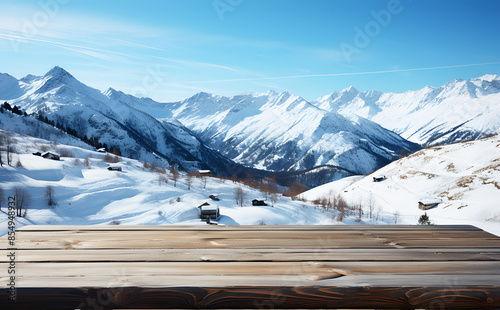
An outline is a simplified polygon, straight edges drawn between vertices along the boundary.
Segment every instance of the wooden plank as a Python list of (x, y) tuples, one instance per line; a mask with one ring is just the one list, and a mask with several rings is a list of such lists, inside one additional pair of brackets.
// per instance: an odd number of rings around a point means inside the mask
[[(70, 263), (57, 262), (59, 263), (17, 263), (18, 276), (22, 276), (34, 278), (47, 277), (71, 277), (106, 276), (110, 278), (122, 276), (147, 276), (153, 278), (174, 276), (221, 276), (236, 275), (240, 276), (265, 275), (310, 275), (310, 279), (325, 279), (343, 276), (379, 274), (458, 275), (500, 275), (500, 262), (393, 262), (389, 264), (385, 262), (213, 262), (209, 263), (203, 262), (150, 262), (146, 264), (142, 262), (96, 262), (92, 263), (86, 262)], [(7, 271), (8, 263), (1, 263), (0, 267)], [(500, 285), (500, 276), (496, 282)]]
[(219, 231), (217, 230), (206, 231), (188, 230), (181, 231), (169, 230), (161, 230), (157, 231), (147, 230), (107, 230), (101, 231), (89, 230), (61, 231), (19, 231), (18, 236), (22, 239), (39, 239), (40, 236), (52, 236), (61, 238), (69, 236), (96, 235), (106, 236), (115, 234), (137, 238), (153, 235), (164, 238), (184, 238), (201, 236), (205, 238), (221, 238), (248, 239), (342, 239), (374, 237), (381, 238), (395, 237), (395, 233), (401, 239), (427, 238), (431, 239), (450, 238), (474, 238), (499, 239), (499, 238), (484, 231), (462, 231), (440, 230), (402, 231), (380, 230), (372, 231), (368, 230), (360, 231), (351, 230), (345, 231), (341, 230), (331, 231), (325, 230), (299, 231), (277, 230), (279, 231), (259, 230), (248, 231), (226, 230)]
[(279, 230), (290, 231), (369, 231), (385, 230), (390, 231), (428, 231), (441, 231), (445, 230), (460, 231), (484, 231), (479, 228), (471, 225), (313, 225), (236, 225), (206, 225), (201, 225), (29, 225), (18, 228), (18, 231), (119, 231), (187, 231), (256, 231), (275, 231)]
[[(396, 287), (417, 286), (448, 286), (459, 285), (500, 286), (498, 275), (482, 274), (469, 274), (465, 275), (449, 274), (394, 274), (388, 273), (351, 275), (338, 277), (337, 274), (320, 276), (303, 274), (293, 275), (255, 274), (251, 275), (171, 275), (159, 277), (141, 274), (137, 275), (122, 276), (118, 275), (111, 277), (107, 274), (99, 275), (70, 274), (62, 276), (52, 275), (40, 276), (24, 275), (22, 271), (16, 278), (16, 288), (23, 288), (92, 287), (96, 288), (133, 286), (138, 287), (177, 287), (181, 286), (204, 287), (233, 287), (246, 286), (279, 287), (345, 287), (349, 286), (370, 287), (392, 286)], [(2, 276), (0, 280), (2, 287), (6, 287), (9, 282), (7, 278)], [(334, 279), (328, 279), (331, 275)]]
[(234, 248), (238, 249), (267, 248), (398, 248), (463, 247), (500, 248), (500, 238), (490, 238), (480, 237), (481, 232), (473, 231), (463, 235), (451, 234), (440, 235), (436, 232), (432, 238), (427, 236), (421, 236), (417, 233), (379, 235), (375, 233), (347, 232), (334, 234), (327, 232), (295, 232), (279, 231), (271, 233), (260, 231), (245, 232), (239, 231), (212, 232), (185, 231), (181, 234), (174, 231), (103, 231), (77, 231), (73, 232), (59, 231), (49, 231), (42, 234), (38, 232), (25, 232), (19, 233), (16, 242), (19, 249), (52, 249), (105, 248), (109, 249), (126, 248), (179, 248), (191, 249), (198, 248)]
[[(112, 287), (99, 289), (90, 288), (18, 289), (19, 298), (15, 303), (5, 304), (2, 309), (118, 309), (187, 309), (191, 308), (218, 309), (291, 309), (360, 308), (365, 309), (368, 304), (371, 308), (424, 309), (484, 309), (500, 307), (500, 288), (491, 286), (477, 286), (459, 285), (446, 287), (418, 286), (396, 287), (387, 286), (375, 288), (367, 287), (331, 287), (327, 288), (305, 287), (281, 287), (271, 290), (267, 287), (201, 288), (193, 287), (153, 288), (125, 287), (119, 288)], [(5, 291), (0, 291), (0, 299), (7, 299)]]
[[(244, 261), (264, 262), (269, 261), (299, 262), (304, 261), (383, 261), (387, 262), (398, 261), (500, 261), (500, 249), (493, 248), (487, 249), (464, 248), (454, 249), (438, 248), (434, 249), (255, 249), (251, 250), (247, 249), (148, 249), (146, 256), (143, 249), (81, 249), (49, 250), (17, 250), (16, 262), (128, 262), (156, 262), (206, 261), (211, 262)], [(7, 251), (0, 251), (0, 262), (8, 262)]]

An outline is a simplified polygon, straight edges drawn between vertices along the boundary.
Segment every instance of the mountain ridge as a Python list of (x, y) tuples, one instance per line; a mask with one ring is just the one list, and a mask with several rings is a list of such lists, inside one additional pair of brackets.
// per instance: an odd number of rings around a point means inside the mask
[(165, 121), (161, 122), (148, 114), (136, 109), (125, 102), (110, 98), (98, 90), (87, 86), (79, 81), (68, 72), (59, 67), (55, 67), (43, 76), (31, 76), (19, 82), (23, 93), (18, 98), (9, 100), (12, 104), (21, 105), (24, 110), (31, 114), (41, 115), (50, 119), (64, 127), (72, 128), (82, 136), (91, 137), (99, 137), (99, 141), (108, 145), (119, 147), (123, 154), (133, 158), (149, 161), (164, 161), (164, 166), (174, 163), (184, 169), (210, 169), (230, 176), (229, 167), (236, 165), (232, 162), (206, 146), (179, 123)]
[(500, 116), (500, 108), (497, 103), (500, 99), (500, 75), (484, 75), (483, 76), (467, 80), (457, 79), (438, 87), (427, 86), (421, 89), (402, 93), (383, 93), (371, 91), (360, 92), (350, 99), (345, 101), (346, 91), (335, 92), (317, 99), (312, 103), (328, 111), (335, 111), (345, 115), (354, 114), (367, 118), (399, 134), (413, 142), (425, 144), (445, 143), (477, 138), (500, 131), (500, 122), (495, 120), (496, 116)]
[[(0, 75), (0, 90), (7, 80), (16, 91), (0, 91), (0, 97), (20, 106), (30, 113), (42, 113), (67, 126), (71, 125), (90, 136), (99, 135), (108, 143), (119, 141), (130, 151), (129, 156), (137, 156), (149, 161), (157, 159), (177, 163), (185, 168), (213, 168), (214, 172), (239, 165), (271, 171), (303, 171), (319, 167), (337, 167), (357, 173), (368, 173), (396, 159), (402, 150), (410, 152), (419, 148), (416, 143), (449, 142), (477, 138), (496, 131), (499, 127), (500, 110), (494, 106), (500, 93), (500, 77), (494, 74), (468, 80), (457, 79), (438, 87), (428, 86), (420, 90), (397, 94), (374, 91), (360, 91), (353, 86), (337, 91), (311, 102), (289, 92), (277, 92), (270, 90), (264, 93), (253, 92), (227, 97), (200, 92), (182, 101), (166, 103), (157, 102), (150, 98), (139, 98), (111, 88), (101, 91), (87, 86), (61, 67), (56, 66), (42, 76), (29, 75), (19, 80), (6, 74)], [(448, 108), (457, 100), (461, 104), (453, 109)], [(481, 111), (477, 111), (477, 103), (484, 103)], [(427, 115), (439, 115), (433, 119)], [(244, 168), (234, 168), (241, 172)]]

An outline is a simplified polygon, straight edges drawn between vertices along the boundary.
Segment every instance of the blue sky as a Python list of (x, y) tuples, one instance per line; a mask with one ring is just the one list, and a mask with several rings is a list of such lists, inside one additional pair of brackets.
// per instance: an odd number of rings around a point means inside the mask
[(43, 75), (55, 65), (63, 67), (84, 83), (101, 90), (111, 87), (134, 95), (145, 96), (161, 101), (181, 100), (201, 91), (222, 95), (233, 95), (250, 91), (264, 92), (268, 90), (289, 91), (310, 100), (352, 85), (361, 90), (378, 90), (386, 92), (402, 92), (427, 86), (439, 86), (456, 78), (468, 79), (486, 74), (500, 74), (500, 0), (443, 0), (439, 1), (413, 0), (212, 0), (84, 1), (68, 0), (10, 1), (0, 0), (2, 15), (0, 22), (0, 71), (20, 78), (28, 74)]

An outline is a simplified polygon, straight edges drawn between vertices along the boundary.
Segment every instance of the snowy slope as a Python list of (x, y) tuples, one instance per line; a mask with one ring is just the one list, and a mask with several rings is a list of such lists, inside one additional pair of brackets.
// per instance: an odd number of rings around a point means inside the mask
[[(438, 199), (442, 201), (437, 208), (426, 211), (433, 223), (440, 224), (473, 224), (500, 236), (500, 138), (496, 136), (469, 142), (465, 142), (423, 149), (407, 157), (392, 163), (365, 177), (352, 177), (321, 186), (310, 190), (302, 194), (305, 199), (312, 200), (339, 194), (352, 203), (361, 202), (366, 208), (371, 204), (380, 209), (387, 221), (394, 221), (396, 212), (400, 213), (400, 224), (416, 224), (418, 219), (424, 212), (418, 208), (418, 201), (425, 198)], [(380, 182), (373, 182), (372, 175), (382, 175), (387, 178)]]
[(166, 165), (173, 162), (186, 169), (201, 168), (223, 173), (232, 163), (227, 159), (206, 146), (179, 123), (174, 121), (161, 122), (149, 115), (132, 107), (125, 102), (110, 97), (96, 89), (91, 88), (80, 82), (65, 70), (59, 67), (55, 67), (43, 76), (28, 76), (18, 81), (20, 92), (16, 98), (12, 98), (12, 92), (0, 93), (0, 99), (9, 98), (9, 102), (12, 106), (17, 105), (29, 113), (40, 113), (62, 125), (76, 130), (80, 136), (98, 137), (100, 142), (115, 147), (119, 147), (123, 155), (134, 158), (149, 161), (156, 160)]
[(270, 91), (266, 93), (252, 93), (229, 97), (217, 96), (205, 93), (200, 93), (181, 102), (165, 104), (166, 110), (171, 111), (171, 115), (193, 131), (204, 141), (230, 158), (240, 163), (257, 168), (275, 171), (293, 171), (309, 169), (317, 166), (328, 165), (338, 166), (357, 173), (367, 173), (393, 160), (402, 149), (416, 149), (415, 145), (374, 123), (356, 116), (346, 117), (334, 112), (329, 112), (314, 106), (302, 98), (286, 92), (280, 93)]
[[(12, 157), (15, 163), (20, 161), (23, 167), (0, 166), (0, 186), (7, 197), (12, 195), (15, 187), (22, 187), (32, 198), (25, 218), (18, 218), (19, 226), (31, 224), (110, 224), (114, 221), (121, 224), (155, 225), (174, 224), (206, 224), (199, 219), (197, 206), (206, 201), (218, 205), (222, 215), (218, 224), (236, 225), (243, 224), (277, 224), (281, 225), (294, 224), (331, 224), (332, 213), (318, 210), (310, 204), (292, 200), (280, 195), (274, 207), (251, 207), (251, 199), (264, 197), (259, 191), (231, 181), (207, 177), (206, 188), (202, 185), (202, 180), (194, 177), (189, 191), (185, 174), (181, 174), (175, 187), (172, 178), (166, 183), (159, 183), (159, 173), (143, 169), (141, 162), (123, 157), (120, 162), (112, 165), (123, 167), (123, 172), (109, 171), (105, 168), (109, 165), (102, 158), (104, 154), (76, 147), (54, 143), (49, 141), (6, 132), (0, 130), (1, 135), (10, 135), (16, 145), (16, 154)], [(72, 153), (74, 157), (62, 157), (60, 161), (54, 161), (30, 154), (42, 148), (57, 152), (63, 149)], [(234, 197), (235, 188), (241, 186), (247, 197), (244, 207), (237, 206)], [(7, 220), (5, 204), (3, 200), (3, 205), (0, 214), (0, 236), (7, 232)], [(45, 192), (48, 185), (52, 186), (56, 203), (55, 207), (49, 207)], [(207, 196), (213, 193), (218, 194), (221, 200), (213, 203)], [(87, 157), (89, 161), (89, 167), (83, 165)], [(166, 177), (172, 177), (167, 172)]]
[(492, 75), (487, 75), (469, 80), (455, 80), (440, 87), (426, 87), (420, 90), (401, 93), (384, 93), (373, 91), (361, 92), (352, 87), (320, 98), (312, 103), (329, 111), (335, 111), (345, 115), (355, 114), (373, 121), (388, 129), (392, 130), (411, 141), (422, 144), (453, 142), (468, 139), (474, 139), (482, 136), (500, 131), (500, 76)]

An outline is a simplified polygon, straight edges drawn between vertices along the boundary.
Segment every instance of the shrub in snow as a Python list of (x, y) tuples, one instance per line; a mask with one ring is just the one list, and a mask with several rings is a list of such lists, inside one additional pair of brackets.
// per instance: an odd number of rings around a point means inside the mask
[(158, 177), (158, 181), (159, 185), (166, 184), (168, 183), (168, 179), (166, 175), (162, 174), (161, 173)]
[(85, 167), (88, 167), (86, 168), (90, 167), (90, 162), (89, 158), (91, 158), (91, 155), (88, 155), (85, 159), (83, 163)]
[(71, 150), (66, 148), (60, 148), (58, 151), (58, 152), (61, 158), (62, 157), (74, 157), (74, 156)]
[(43, 152), (47, 152), (49, 148), (48, 147), (46, 144), (43, 144), (40, 146), (40, 150)]
[(120, 158), (118, 156), (112, 155), (108, 153), (103, 156), (103, 161), (109, 163), (116, 163), (120, 162)]

